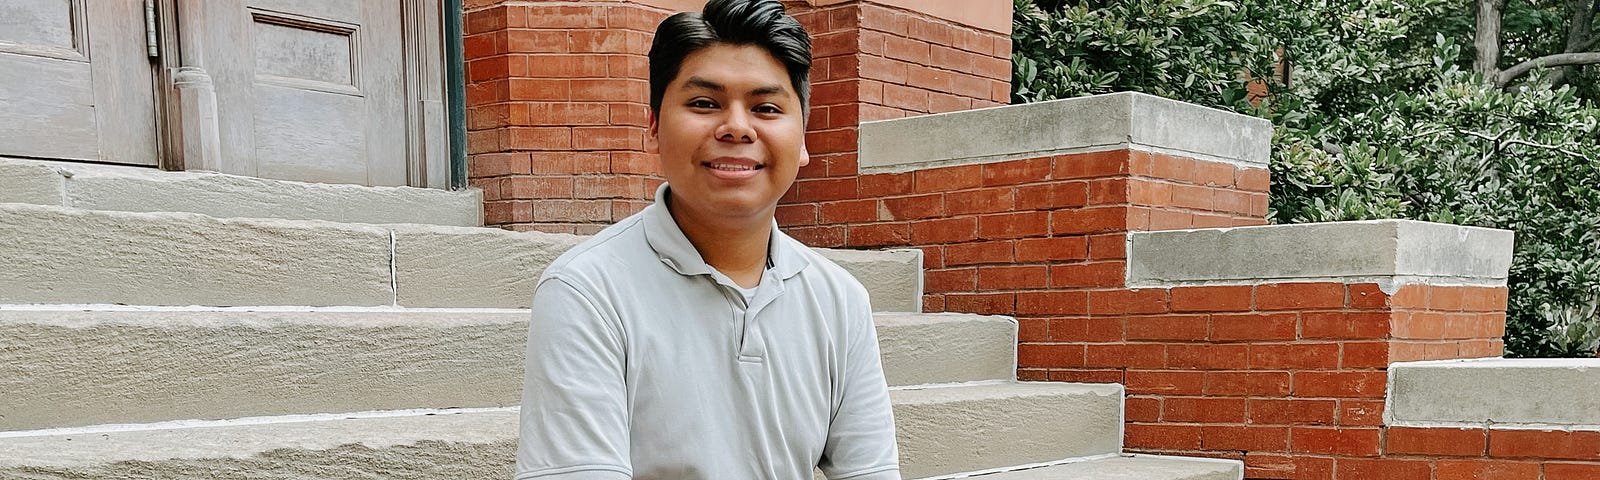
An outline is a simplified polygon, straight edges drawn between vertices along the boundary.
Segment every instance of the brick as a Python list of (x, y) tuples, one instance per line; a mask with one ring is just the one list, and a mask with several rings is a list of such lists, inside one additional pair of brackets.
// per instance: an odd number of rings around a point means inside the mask
[(960, 294), (953, 293), (945, 295), (946, 311), (961, 313), (988, 314), (1009, 314), (1017, 309), (1017, 295), (1012, 293), (994, 293)]
[(826, 202), (818, 204), (820, 211), (820, 220), (822, 224), (859, 223), (868, 222), (879, 220), (879, 202), (875, 200), (846, 200), (848, 201)]
[[(607, 105), (594, 103), (549, 103), (531, 103), (518, 106), (525, 110), (525, 123), (529, 125), (562, 126), (597, 125), (611, 125), (610, 110)], [(633, 127), (633, 132), (637, 132), (642, 142), (643, 129)]]
[(1038, 344), (1023, 344), (1018, 346), (1018, 363), (1022, 367), (1061, 368), (1072, 368), (1085, 366), (1084, 345)]
[(1052, 183), (1027, 185), (1016, 187), (1015, 208), (1019, 210), (1053, 210), (1063, 208), (1077, 208), (1087, 205), (1088, 182), (1050, 182)]
[(999, 187), (957, 191), (945, 194), (946, 207), (950, 215), (960, 215), (982, 213), (991, 213), (1012, 212), (1016, 210), (1014, 207), (1015, 189), (1007, 187)]
[(1038, 318), (1018, 318), (1017, 341), (1021, 343), (1033, 343), (1049, 341), (1049, 323), (1046, 319)]
[(914, 171), (915, 191), (920, 193), (933, 192), (952, 192), (960, 190), (979, 187), (982, 181), (980, 165), (964, 165), (966, 166), (946, 167)]
[(796, 200), (806, 202), (856, 199), (858, 190), (857, 178), (829, 178), (827, 179), (803, 179), (795, 181)]
[(1131, 394), (1161, 394), (1198, 396), (1203, 394), (1204, 380), (1204, 372), (1184, 371), (1160, 371), (1128, 370), (1125, 375), (1125, 384), (1127, 391)]
[(927, 291), (933, 293), (962, 292), (974, 292), (977, 288), (977, 268), (964, 268), (929, 270), (924, 273), (924, 284)]
[(603, 222), (612, 220), (611, 202), (606, 200), (537, 200), (529, 203), (529, 210), (532, 217), (530, 221), (537, 222)]
[(1123, 383), (1125, 377), (1122, 370), (1118, 369), (1111, 370), (1061, 370), (1049, 372), (1048, 381), (1082, 383)]
[(1124, 262), (1115, 261), (1072, 264), (1059, 264), (1050, 266), (1050, 286), (1057, 288), (1121, 287), (1125, 284), (1125, 274), (1126, 268)]
[(1044, 236), (1048, 233), (1050, 213), (1045, 212), (1024, 212), (987, 215), (979, 217), (979, 237), (988, 240), (1013, 239)]
[(1249, 400), (1250, 422), (1254, 424), (1283, 425), (1330, 425), (1335, 422), (1338, 409), (1336, 400), (1312, 399), (1254, 398)]
[(1373, 342), (1346, 342), (1341, 344), (1339, 367), (1345, 369), (1379, 369), (1388, 368), (1390, 343), (1383, 341)]
[(944, 200), (943, 195), (938, 194), (904, 197), (898, 197), (886, 198), (881, 201), (883, 218), (887, 220), (910, 220), (940, 217), (945, 215)]
[(603, 8), (588, 6), (551, 6), (536, 5), (527, 7), (527, 17), (535, 22), (532, 26), (543, 28), (586, 28), (605, 27), (607, 23), (607, 11)]
[(1089, 237), (1089, 258), (1093, 260), (1126, 259), (1126, 243), (1127, 235), (1123, 233), (1113, 233), (1115, 234), (1095, 235)]
[(1390, 314), (1382, 312), (1308, 312), (1301, 314), (1301, 334), (1303, 338), (1312, 339), (1381, 339), (1389, 337)]
[(1392, 454), (1406, 454), (1440, 456), (1481, 456), (1485, 454), (1487, 442), (1486, 431), (1481, 428), (1445, 428), (1389, 427), (1386, 433), (1386, 452)]
[(1566, 460), (1600, 461), (1600, 431), (1523, 430), (1519, 429), (1489, 429), (1489, 456), (1499, 458), (1532, 458)]
[(1054, 162), (1055, 169), (1053, 177), (1057, 179), (1077, 179), (1106, 177), (1126, 175), (1130, 172), (1129, 167), (1130, 151), (1123, 149), (1098, 152), (1064, 155), (1055, 157)]
[(574, 149), (579, 150), (644, 150), (643, 130), (636, 127), (574, 127), (572, 133), (572, 144)]
[(1088, 292), (1074, 291), (1054, 291), (1052, 292), (1024, 292), (1016, 294), (1015, 314), (1026, 315), (1082, 315), (1088, 312)]
[[(572, 99), (570, 86), (572, 81), (559, 79), (536, 79), (514, 78), (509, 80), (509, 100), (544, 101), (567, 101)], [(541, 122), (534, 125), (550, 124)]]
[(1124, 399), (1124, 416), (1126, 422), (1155, 422), (1160, 420), (1162, 397), (1146, 396), (1134, 396)]
[(982, 165), (982, 185), (987, 186), (1016, 185), (1050, 180), (1053, 167), (1051, 158), (1045, 157), (986, 164)]
[(1299, 397), (1377, 398), (1381, 398), (1386, 388), (1386, 374), (1382, 372), (1297, 372), (1294, 376), (1293, 395)]
[(1345, 304), (1345, 289), (1343, 284), (1335, 283), (1276, 283), (1256, 286), (1256, 309), (1261, 310), (1279, 310), (1332, 309), (1342, 308)]
[(1436, 478), (1443, 479), (1504, 480), (1514, 480), (1537, 479), (1541, 473), (1541, 467), (1539, 463), (1473, 459), (1471, 460), (1441, 460), (1436, 463)]
[[(1291, 428), (1291, 451), (1295, 452), (1357, 456), (1378, 456), (1379, 452), (1381, 428), (1349, 428), (1296, 426)], [(1350, 478), (1369, 478), (1362, 476), (1355, 476)]]
[[(1191, 341), (1204, 340), (1207, 327), (1205, 315), (1161, 315), (1159, 316), (1130, 316), (1125, 319), (1126, 336), (1128, 340), (1160, 340)], [(1094, 296), (1101, 292), (1091, 292), (1091, 303)]]
[(574, 198), (586, 199), (609, 198), (639, 198), (643, 195), (641, 184), (637, 178), (612, 176), (585, 176), (573, 178), (572, 194)]
[(1340, 399), (1339, 404), (1339, 415), (1337, 421), (1338, 425), (1351, 426), (1384, 426), (1383, 414), (1385, 406), (1383, 400)]
[(884, 197), (909, 194), (914, 191), (912, 174), (905, 173), (901, 174), (881, 174), (863, 175), (859, 177), (860, 197), (865, 198)]
[(1125, 441), (1128, 449), (1197, 450), (1201, 448), (1203, 431), (1201, 426), (1195, 425), (1183, 425), (1130, 423), (1125, 426)]
[[(1249, 341), (1282, 341), (1295, 340), (1297, 336), (1297, 319), (1295, 314), (1219, 314), (1211, 315), (1211, 329), (1209, 339), (1220, 342)], [(1337, 348), (1332, 351), (1337, 357)], [(1337, 358), (1331, 359), (1336, 362)]]
[(1290, 391), (1290, 374), (1286, 372), (1206, 372), (1204, 391), (1207, 396), (1240, 397), (1278, 397), (1287, 396)]
[[(1195, 214), (1184, 210), (1136, 208), (1131, 210), (1128, 228), (1134, 230), (1150, 230), (1154, 231), (1169, 230), (1176, 230), (1197, 228), (1194, 223)], [(1148, 224), (1140, 224), (1135, 220), (1134, 215), (1142, 212), (1148, 214)]]
[(1393, 318), (1392, 329), (1392, 337), (1404, 339), (1414, 339), (1435, 340), (1444, 338), (1446, 318), (1444, 314), (1427, 312), (1417, 312), (1413, 313), (1396, 313)]
[(1058, 210), (1052, 213), (1052, 234), (1067, 235), (1125, 231), (1130, 229), (1129, 212), (1129, 207), (1099, 207), (1074, 210)]
[(549, 78), (602, 78), (607, 76), (608, 66), (608, 60), (602, 56), (586, 55), (541, 55), (534, 61), (527, 62), (527, 74), (532, 77)]
[(1243, 190), (1263, 193), (1268, 192), (1270, 185), (1270, 174), (1267, 169), (1261, 168), (1241, 168), (1236, 171), (1235, 185)]
[(852, 225), (846, 226), (846, 244), (852, 246), (901, 246), (909, 244), (910, 234), (910, 224), (904, 223)]
[(570, 82), (571, 99), (575, 101), (628, 102), (643, 104), (649, 102), (649, 90), (648, 83), (642, 80), (626, 79), (575, 79)]
[(1138, 178), (1128, 180), (1127, 201), (1134, 204), (1149, 206), (1164, 206), (1172, 204), (1172, 194), (1173, 184), (1164, 182)]
[(1244, 369), (1248, 367), (1248, 345), (1242, 344), (1173, 344), (1168, 346), (1168, 362), (1166, 366), (1173, 369), (1211, 370)]
[(978, 268), (978, 289), (983, 290), (1008, 290), (1041, 289), (1047, 287), (1049, 271), (1046, 266), (1037, 265), (1029, 266), (987, 266)]
[(1068, 237), (1034, 238), (1018, 240), (1015, 245), (1015, 254), (1017, 262), (1066, 261), (1088, 259), (1088, 238), (1081, 236), (1070, 236)]
[(807, 132), (805, 139), (806, 146), (811, 155), (842, 152), (854, 152), (858, 146), (857, 130), (853, 128)]
[(513, 127), (502, 130), (506, 136), (505, 145), (517, 150), (567, 150), (573, 148), (572, 137), (572, 128), (550, 127), (528, 128)]
[[(659, 175), (659, 162), (656, 155), (638, 152), (610, 152), (610, 173), (645, 175)], [(653, 193), (653, 187), (646, 192)]]
[(1209, 425), (1203, 426), (1203, 447), (1208, 450), (1231, 450), (1252, 452), (1261, 451), (1284, 451), (1288, 449), (1289, 435), (1289, 428), (1276, 426)]
[(1090, 293), (1090, 313), (1100, 315), (1154, 314), (1167, 312), (1167, 291), (1163, 289), (1131, 289), (1127, 290), (1117, 290), (1097, 291)]
[(952, 266), (992, 263), (1009, 263), (1013, 261), (1013, 243), (1008, 241), (987, 242), (949, 245), (945, 249), (945, 264)]
[(1171, 307), (1173, 312), (1232, 312), (1249, 311), (1252, 300), (1253, 286), (1200, 286), (1198, 287), (1176, 287), (1171, 289)]
[(884, 106), (892, 107), (919, 113), (927, 113), (928, 91), (923, 89), (904, 86), (892, 83), (883, 84), (883, 100)]
[(1463, 289), (1459, 287), (1443, 286), (1431, 286), (1426, 308), (1436, 311), (1449, 312), (1462, 311), (1464, 303), (1464, 294)]
[(1171, 186), (1172, 194), (1172, 206), (1183, 208), (1201, 210), (1212, 210), (1214, 205), (1214, 189), (1208, 187), (1188, 185), (1175, 185)]
[[(976, 217), (956, 217), (958, 218), (935, 219), (911, 223), (911, 240), (914, 245), (929, 245), (965, 242), (977, 239), (978, 222)], [(1021, 258), (1021, 249), (1019, 244), (1018, 253), (1018, 261), (1028, 261)]]
[(1106, 342), (1120, 342), (1124, 340), (1124, 329), (1122, 319), (1118, 318), (1093, 318), (1070, 317), (1066, 318), (1055, 318), (1049, 319), (1051, 341)]
[(1383, 480), (1415, 480), (1431, 478), (1432, 473), (1431, 462), (1427, 460), (1395, 459), (1378, 459), (1340, 458), (1337, 462), (1337, 474), (1339, 479)]
[(814, 225), (818, 222), (819, 214), (819, 207), (815, 204), (791, 204), (777, 206), (774, 216), (776, 221), (781, 225), (787, 226), (792, 225)]
[(1544, 462), (1544, 480), (1592, 480), (1600, 477), (1600, 463), (1576, 463), (1554, 462)]
[(489, 153), (470, 156), (469, 170), (472, 178), (489, 177), (530, 173), (530, 156), (526, 153)]
[(1129, 203), (1130, 194), (1129, 189), (1129, 180), (1126, 178), (1095, 179), (1088, 182), (1088, 204), (1093, 205), (1120, 205)]
[(1245, 400), (1241, 398), (1204, 398), (1182, 397), (1167, 397), (1163, 403), (1163, 421), (1179, 423), (1243, 423), (1245, 419)]
[(845, 243), (845, 229), (841, 226), (817, 226), (815, 227), (800, 227), (784, 228), (785, 233), (799, 241), (809, 246), (831, 248), (843, 247)]

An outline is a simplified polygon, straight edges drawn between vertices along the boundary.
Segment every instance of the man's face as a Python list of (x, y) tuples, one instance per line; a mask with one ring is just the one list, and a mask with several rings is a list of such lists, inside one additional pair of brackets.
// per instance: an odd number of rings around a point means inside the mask
[(659, 111), (652, 118), (648, 138), (659, 151), (663, 173), (672, 190), (671, 200), (674, 212), (686, 210), (696, 218), (755, 219), (762, 217), (770, 219), (777, 201), (793, 183), (799, 168), (809, 161), (804, 152), (804, 112), (782, 63), (758, 46), (717, 44), (689, 54), (684, 60), (679, 73), (666, 88)]

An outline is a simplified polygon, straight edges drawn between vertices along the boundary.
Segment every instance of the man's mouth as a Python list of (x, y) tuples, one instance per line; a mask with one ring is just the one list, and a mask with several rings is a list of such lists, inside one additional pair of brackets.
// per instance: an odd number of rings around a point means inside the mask
[(704, 162), (702, 165), (715, 170), (730, 171), (742, 171), (759, 170), (764, 168), (764, 165), (758, 164), (740, 164), (711, 162)]

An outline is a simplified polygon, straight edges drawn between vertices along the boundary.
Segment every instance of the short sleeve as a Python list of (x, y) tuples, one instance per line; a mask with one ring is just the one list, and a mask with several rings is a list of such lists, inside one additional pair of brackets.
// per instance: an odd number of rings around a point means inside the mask
[(847, 336), (840, 399), (830, 425), (822, 459), (819, 466), (828, 478), (834, 480), (900, 480), (893, 412), (882, 367), (877, 338), (866, 293), (858, 284), (848, 302)]
[(621, 325), (601, 313), (584, 293), (559, 277), (546, 277), (536, 289), (528, 335), (524, 388), (520, 420), (520, 440), (516, 458), (516, 480), (540, 479), (581, 480), (627, 480), (632, 476), (629, 447), (629, 415), (624, 377), (625, 355)]

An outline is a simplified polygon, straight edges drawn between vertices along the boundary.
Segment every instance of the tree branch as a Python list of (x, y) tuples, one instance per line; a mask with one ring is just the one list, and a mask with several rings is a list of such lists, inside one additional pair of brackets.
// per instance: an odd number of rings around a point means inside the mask
[(1564, 53), (1545, 56), (1525, 61), (1495, 74), (1494, 79), (1496, 86), (1503, 88), (1513, 80), (1537, 68), (1543, 67), (1547, 68), (1574, 65), (1586, 65), (1600, 63), (1600, 52), (1586, 52), (1582, 53)]

